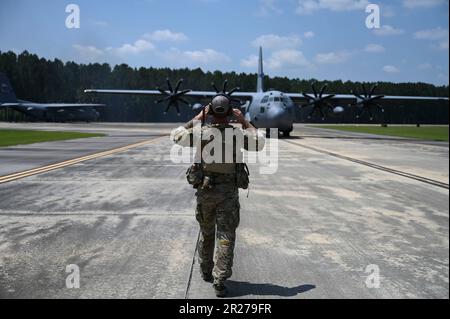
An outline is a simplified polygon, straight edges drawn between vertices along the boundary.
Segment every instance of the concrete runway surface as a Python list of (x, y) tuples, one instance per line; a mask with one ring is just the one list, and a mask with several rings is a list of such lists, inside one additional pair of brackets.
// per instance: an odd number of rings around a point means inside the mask
[[(258, 165), (251, 164), (251, 186), (249, 198), (246, 191), (241, 191), (241, 222), (238, 228), (234, 272), (228, 284), (231, 298), (449, 298), (449, 144), (333, 131), (297, 124), (292, 138), (279, 141), (278, 173), (270, 175), (260, 174)], [(0, 123), (0, 128), (15, 128), (104, 132), (106, 137), (0, 148), (0, 175), (7, 175), (147, 140), (154, 141), (127, 150), (7, 182), (0, 184), (0, 298), (215, 298), (211, 286), (200, 279), (195, 248), (198, 236), (198, 226), (194, 216), (194, 191), (185, 180), (186, 164), (173, 164), (169, 157), (171, 142), (164, 136), (177, 124), (52, 124), (40, 123), (16, 124)], [(66, 267), (71, 263), (80, 267), (80, 289), (66, 289)], [(374, 269), (379, 269), (379, 288), (373, 287), (373, 282)]]

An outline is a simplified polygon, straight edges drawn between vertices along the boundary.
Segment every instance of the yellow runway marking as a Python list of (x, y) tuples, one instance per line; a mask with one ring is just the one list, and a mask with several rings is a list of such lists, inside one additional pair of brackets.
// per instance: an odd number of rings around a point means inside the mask
[(153, 143), (167, 137), (168, 136), (162, 136), (160, 137), (132, 144), (109, 150), (100, 152), (61, 162), (20, 172), (7, 175), (3, 176), (0, 176), (0, 184), (12, 181), (34, 175), (65, 167), (86, 161), (118, 153), (123, 152), (130, 149), (149, 144)]

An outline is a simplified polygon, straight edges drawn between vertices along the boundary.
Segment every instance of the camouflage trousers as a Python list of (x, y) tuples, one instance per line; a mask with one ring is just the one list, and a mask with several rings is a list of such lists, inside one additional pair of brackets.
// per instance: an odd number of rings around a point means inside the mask
[[(240, 215), (239, 193), (235, 183), (216, 184), (212, 190), (197, 190), (197, 197), (196, 218), (200, 225), (200, 236), (197, 248), (200, 267), (203, 273), (208, 273), (212, 272), (215, 282), (223, 282), (232, 275), (233, 254), (236, 236), (236, 229), (239, 225)], [(216, 245), (216, 252), (214, 257), (214, 249)]]

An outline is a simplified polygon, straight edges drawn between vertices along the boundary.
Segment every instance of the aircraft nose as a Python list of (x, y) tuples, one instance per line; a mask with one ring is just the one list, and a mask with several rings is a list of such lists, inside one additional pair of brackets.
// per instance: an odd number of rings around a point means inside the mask
[(287, 128), (291, 126), (291, 122), (289, 114), (287, 108), (281, 107), (277, 107), (275, 108), (271, 108), (269, 112), (269, 117), (271, 122), (275, 124), (274, 126), (278, 127), (279, 128)]

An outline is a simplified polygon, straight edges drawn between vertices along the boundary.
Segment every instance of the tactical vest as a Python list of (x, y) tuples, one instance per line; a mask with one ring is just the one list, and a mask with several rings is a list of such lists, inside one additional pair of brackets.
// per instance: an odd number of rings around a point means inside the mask
[[(206, 145), (212, 142), (214, 138), (211, 134), (211, 128), (219, 129), (221, 133), (220, 135), (222, 139), (221, 143), (214, 143), (216, 148), (219, 144), (222, 149), (222, 155), (219, 162), (206, 163), (202, 161), (205, 174), (209, 173), (228, 174), (232, 174), (236, 172), (236, 163), (242, 163), (243, 159), (243, 154), (240, 148), (244, 146), (242, 145), (236, 146), (236, 138), (226, 142), (226, 138), (225, 129), (241, 130), (228, 124), (211, 124), (202, 128), (202, 133), (203, 137), (202, 144), (202, 152)], [(199, 150), (197, 150), (196, 159), (200, 158)], [(210, 154), (214, 156), (214, 149), (212, 149)], [(242, 133), (233, 131), (236, 133)]]

